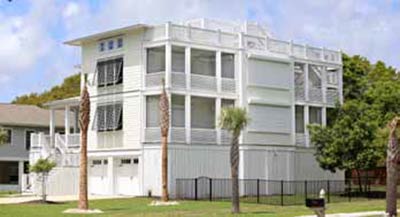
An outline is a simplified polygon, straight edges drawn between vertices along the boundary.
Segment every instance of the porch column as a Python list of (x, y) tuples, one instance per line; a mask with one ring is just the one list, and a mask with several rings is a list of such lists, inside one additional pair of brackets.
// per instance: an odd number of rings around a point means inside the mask
[(219, 125), (219, 118), (221, 111), (221, 98), (217, 97), (219, 98), (216, 98), (215, 105), (215, 124), (217, 136), (217, 140), (216, 142), (217, 144), (221, 144), (221, 128), (217, 125)]
[(107, 160), (108, 161), (107, 168), (108, 185), (109, 187), (109, 194), (112, 195), (115, 193), (114, 178), (114, 157), (108, 157)]
[(51, 147), (54, 147), (55, 145), (55, 113), (54, 109), (51, 109), (50, 112), (50, 116), (49, 131)]
[(67, 105), (65, 107), (64, 117), (65, 127), (65, 145), (68, 145), (69, 143), (70, 127), (70, 107), (71, 106)]
[(217, 51), (216, 54), (216, 75), (217, 91), (218, 93), (221, 92), (221, 51)]
[(188, 93), (185, 98), (185, 125), (186, 139), (186, 143), (189, 144), (191, 143), (191, 97)]
[(18, 188), (21, 193), (23, 191), (23, 187), (27, 184), (22, 182), (25, 180), (23, 180), (24, 168), (24, 161), (19, 161), (18, 164), (18, 184), (19, 188)]
[(309, 147), (309, 142), (310, 144), (309, 137), (309, 133), (307, 127), (309, 123), (309, 107), (310, 106), (306, 105), (304, 107), (304, 124), (305, 140), (305, 146), (308, 147)]

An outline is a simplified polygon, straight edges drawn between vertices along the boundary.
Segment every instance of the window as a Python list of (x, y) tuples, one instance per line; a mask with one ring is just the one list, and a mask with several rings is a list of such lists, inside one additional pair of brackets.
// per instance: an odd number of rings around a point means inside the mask
[(154, 73), (161, 72), (165, 71), (165, 46), (161, 46), (163, 47), (148, 48), (147, 51), (147, 73)]
[(179, 47), (173, 46), (172, 49), (172, 71), (175, 72), (185, 72), (185, 48), (183, 47)]
[(113, 86), (113, 85), (122, 84), (123, 82), (123, 58), (121, 57), (119, 58), (109, 60), (101, 61), (97, 63), (97, 77), (98, 87)]
[(99, 45), (99, 51), (101, 52), (105, 51), (105, 42), (100, 42)]
[(131, 164), (131, 159), (121, 159), (121, 165), (126, 164)]
[(172, 95), (172, 107), (171, 105), (172, 111), (172, 123), (171, 123), (173, 127), (185, 127), (185, 96), (176, 95)]
[(216, 52), (214, 51), (208, 51), (204, 50), (192, 49), (191, 52), (191, 73), (194, 74), (206, 75), (211, 76), (215, 76), (216, 72)]
[(158, 127), (159, 125), (159, 108), (158, 110), (159, 102), (159, 98), (160, 96), (156, 95), (158, 96), (147, 96), (146, 99), (146, 127)]
[(35, 133), (35, 131), (34, 131), (29, 130), (25, 132), (25, 148), (26, 150), (30, 150), (31, 144), (31, 134)]
[(2, 129), (4, 130), (6, 134), (6, 138), (5, 143), (7, 144), (11, 144), (12, 142), (12, 129)]
[(133, 161), (134, 164), (138, 164), (139, 163), (139, 159), (138, 158), (134, 158)]
[(215, 100), (214, 98), (192, 97), (191, 100), (191, 127), (193, 128), (197, 128), (214, 129), (215, 127)]
[(123, 117), (122, 104), (114, 104), (112, 105), (102, 105), (97, 107), (96, 114), (96, 122), (94, 125), (96, 128), (98, 132), (122, 130), (123, 125), (122, 123)]
[(102, 163), (102, 161), (100, 160), (93, 160), (92, 163), (92, 165), (101, 165)]
[(109, 40), (108, 43), (108, 50), (110, 50), (114, 49), (114, 40)]
[(122, 48), (123, 46), (123, 39), (122, 38), (118, 38), (117, 41), (117, 48)]
[(304, 108), (305, 107), (296, 105), (295, 108), (295, 127), (296, 133), (304, 134), (303, 133), (305, 132), (304, 125)]
[(312, 124), (322, 124), (322, 108), (318, 107), (309, 107), (309, 123)]
[(221, 102), (221, 108), (234, 107), (235, 107), (235, 101), (230, 99), (222, 99)]
[(222, 53), (221, 56), (221, 76), (224, 78), (234, 78), (235, 70), (235, 66), (234, 68), (235, 63), (234, 58), (234, 54), (226, 53)]

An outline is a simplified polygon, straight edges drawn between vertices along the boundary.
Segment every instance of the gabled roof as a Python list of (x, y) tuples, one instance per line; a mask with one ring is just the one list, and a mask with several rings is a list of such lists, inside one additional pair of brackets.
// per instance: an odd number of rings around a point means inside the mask
[(111, 37), (131, 31), (142, 28), (147, 28), (151, 26), (144, 24), (134, 24), (136, 25), (132, 25), (120, 28), (107, 31), (99, 33), (93, 34), (86, 36), (74, 39), (64, 42), (64, 44), (75, 46), (81, 46), (83, 42), (100, 40), (106, 38)]
[[(33, 105), (20, 105), (14, 104), (0, 103), (0, 125), (5, 126), (10, 126), (33, 127), (48, 127), (50, 122), (50, 114), (49, 110), (43, 109)], [(56, 127), (60, 127), (60, 128), (64, 126), (64, 111), (55, 111), (55, 122)]]

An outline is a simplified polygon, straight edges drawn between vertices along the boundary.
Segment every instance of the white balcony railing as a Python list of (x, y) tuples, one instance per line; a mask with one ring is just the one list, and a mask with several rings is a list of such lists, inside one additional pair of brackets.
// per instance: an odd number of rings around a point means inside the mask
[(212, 76), (201, 75), (197, 74), (191, 74), (191, 89), (202, 90), (211, 91), (215, 91), (217, 90), (217, 86), (216, 77)]
[(323, 99), (322, 94), (322, 88), (314, 87), (310, 87), (309, 90), (309, 101), (311, 102), (322, 103)]
[(204, 129), (192, 128), (191, 131), (191, 142), (194, 143), (207, 143), (216, 144), (217, 140), (217, 134), (215, 129)]
[(172, 79), (172, 87), (177, 88), (187, 89), (186, 88), (186, 74), (181, 72), (173, 72), (171, 73)]
[[(337, 63), (341, 63), (341, 52), (332, 50), (314, 47), (293, 43), (286, 41), (275, 39), (250, 35), (244, 35), (243, 42), (243, 46), (251, 50), (266, 51), (281, 54), (292, 55), (298, 58), (332, 62)], [(174, 24), (170, 24), (169, 37), (174, 40), (181, 41), (190, 41), (205, 44), (217, 45), (236, 48), (240, 46), (240, 38), (238, 34), (200, 28)], [(167, 39), (167, 32), (166, 25), (161, 25), (147, 29), (145, 36), (146, 40), (151, 41), (163, 40)]]
[(165, 72), (158, 72), (156, 73), (152, 73), (146, 74), (145, 82), (145, 86), (148, 87), (158, 87), (162, 85), (162, 80), (165, 76)]
[(225, 78), (221, 78), (221, 91), (224, 92), (235, 93), (236, 91), (236, 84), (235, 79)]
[(302, 147), (306, 147), (306, 138), (305, 134), (301, 133), (296, 133), (295, 135), (296, 145)]
[(305, 101), (305, 86), (303, 85), (296, 85), (295, 88), (295, 97), (296, 101)]

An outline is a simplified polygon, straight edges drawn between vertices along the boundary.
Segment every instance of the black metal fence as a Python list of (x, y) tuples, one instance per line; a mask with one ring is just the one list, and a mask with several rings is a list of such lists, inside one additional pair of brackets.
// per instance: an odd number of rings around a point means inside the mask
[[(318, 198), (322, 188), (325, 193), (325, 198), (327, 203), (369, 199), (372, 198), (380, 198), (385, 196), (381, 194), (383, 189), (378, 192), (371, 190), (372, 188), (368, 180), (363, 180), (360, 186), (358, 180), (317, 180), (309, 181), (307, 180), (301, 181), (267, 180), (259, 179), (239, 179), (239, 190), (242, 202), (260, 203), (274, 205), (299, 205), (304, 204), (306, 198)], [(203, 177), (192, 179), (176, 179), (176, 199), (205, 200), (213, 201), (220, 200), (231, 200), (231, 179), (220, 179)]]

